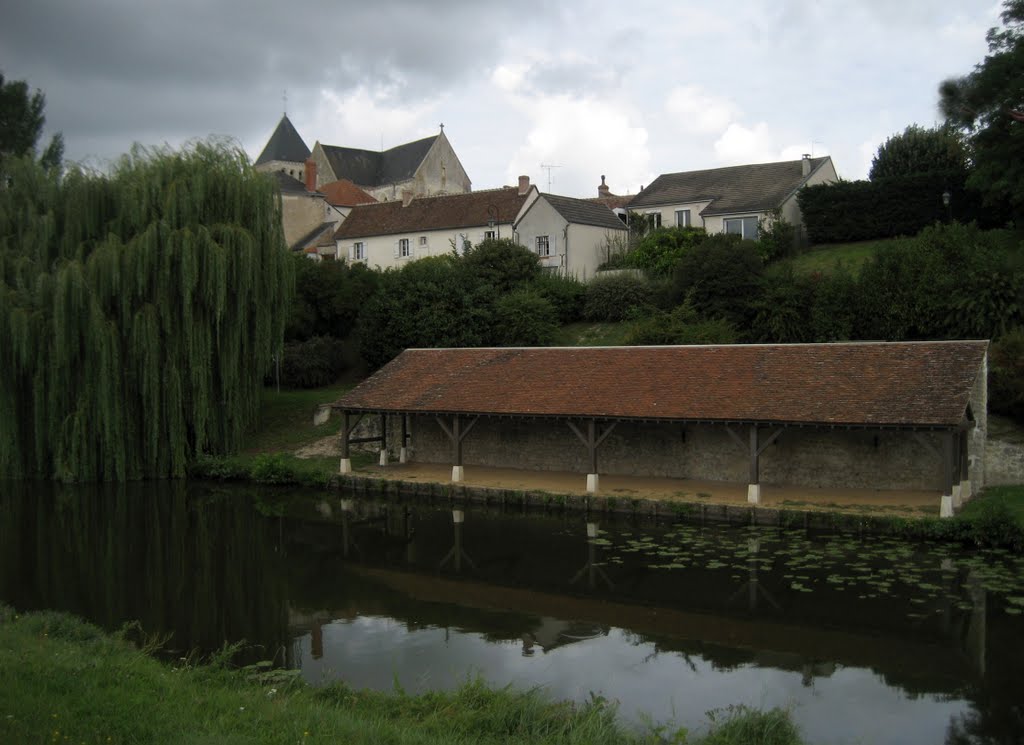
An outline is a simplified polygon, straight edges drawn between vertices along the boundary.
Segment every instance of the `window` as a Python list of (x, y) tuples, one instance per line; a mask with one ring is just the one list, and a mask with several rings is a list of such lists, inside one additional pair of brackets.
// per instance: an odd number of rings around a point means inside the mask
[(649, 227), (652, 229), (656, 229), (662, 227), (662, 217), (660, 212), (651, 212), (646, 214), (646, 218), (649, 223)]
[(353, 260), (358, 261), (365, 260), (365, 242), (354, 242), (353, 247), (352, 256)]
[(484, 233), (484, 240), (492, 240), (496, 238), (496, 231), (492, 230), (486, 230)]
[(427, 236), (420, 236), (419, 239), (419, 246), (424, 247), (428, 246), (428, 241)]
[(689, 209), (679, 209), (675, 211), (675, 225), (678, 227), (691, 227), (691, 213)]
[(744, 239), (757, 240), (757, 227), (758, 219), (755, 217), (743, 217), (741, 218), (726, 218), (724, 221), (724, 228), (726, 233), (739, 235)]
[(400, 258), (405, 258), (411, 256), (410, 243), (409, 239), (405, 238), (398, 241), (397, 256)]
[(536, 253), (540, 256), (545, 257), (550, 255), (549, 237), (546, 235), (536, 237)]

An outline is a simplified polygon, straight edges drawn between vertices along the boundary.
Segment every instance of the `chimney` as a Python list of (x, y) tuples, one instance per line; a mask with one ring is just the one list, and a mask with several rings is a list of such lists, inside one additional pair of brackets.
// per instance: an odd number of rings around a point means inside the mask
[(409, 189), (402, 189), (402, 201), (403, 207), (408, 207), (411, 202), (413, 201), (414, 195), (413, 191)]
[(605, 175), (601, 175), (601, 183), (598, 188), (598, 194), (599, 198), (605, 198), (610, 196), (610, 188), (606, 185), (605, 180)]
[(802, 169), (802, 176), (806, 177), (810, 175), (811, 169), (810, 154), (805, 153), (802, 157), (801, 165)]
[(312, 192), (316, 191), (317, 183), (317, 167), (315, 162), (311, 157), (305, 160), (305, 187), (307, 191)]
[(519, 195), (525, 195), (530, 189), (530, 179), (528, 175), (520, 175), (518, 181), (519, 181), (518, 192)]

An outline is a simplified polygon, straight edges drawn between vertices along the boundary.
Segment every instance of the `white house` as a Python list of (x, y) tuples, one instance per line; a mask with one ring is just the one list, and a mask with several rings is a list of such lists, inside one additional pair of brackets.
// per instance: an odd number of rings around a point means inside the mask
[(518, 187), (509, 187), (458, 194), (422, 197), (415, 197), (407, 191), (402, 200), (354, 206), (334, 234), (338, 256), (354, 262), (365, 262), (368, 266), (381, 268), (398, 267), (414, 259), (445, 254), (478, 243), (487, 238), (513, 238), (512, 222), (522, 207), (536, 198), (538, 192), (526, 176), (522, 176)]
[(756, 238), (758, 221), (779, 207), (784, 218), (793, 225), (802, 225), (802, 219), (796, 197), (803, 186), (836, 182), (838, 177), (830, 156), (812, 158), (805, 156), (801, 160), (745, 165), (661, 175), (632, 199), (627, 207), (631, 211), (648, 215), (656, 227), (679, 226), (703, 227), (709, 233), (734, 233), (750, 239)]
[(519, 242), (537, 253), (543, 266), (550, 270), (585, 281), (593, 278), (599, 265), (607, 259), (606, 249), (611, 241), (624, 240), (628, 234), (628, 228), (611, 209), (598, 201), (572, 198), (550, 194), (539, 194), (537, 198), (522, 207), (513, 224)]

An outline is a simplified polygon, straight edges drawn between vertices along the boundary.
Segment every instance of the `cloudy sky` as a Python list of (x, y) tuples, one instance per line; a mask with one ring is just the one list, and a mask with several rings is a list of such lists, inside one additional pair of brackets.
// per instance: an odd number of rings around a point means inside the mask
[(434, 134), (441, 122), (476, 189), (512, 184), (520, 173), (559, 194), (592, 196), (603, 173), (614, 193), (634, 193), (660, 173), (800, 157), (800, 153), (831, 154), (841, 177), (863, 178), (879, 142), (913, 122), (930, 126), (938, 120), (936, 86), (946, 77), (968, 73), (986, 52), (985, 31), (998, 23), (999, 0), (678, 0), (615, 2), (604, 0), (377, 0), (368, 3), (345, 0), (35, 0), (5, 4), (0, 25), (0, 70), (7, 79), (24, 79), (47, 95), (47, 130), (64, 132), (67, 158), (101, 166), (135, 143), (178, 145), (194, 137), (233, 136), (255, 160), (281, 116), (287, 91), (287, 114), (306, 141), (378, 150)]

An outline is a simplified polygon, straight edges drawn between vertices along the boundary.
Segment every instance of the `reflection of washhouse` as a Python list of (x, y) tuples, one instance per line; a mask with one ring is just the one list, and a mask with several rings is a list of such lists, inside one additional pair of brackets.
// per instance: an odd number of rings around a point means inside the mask
[(610, 627), (579, 621), (568, 621), (550, 617), (542, 617), (539, 624), (522, 635), (522, 656), (533, 656), (538, 648), (545, 654), (559, 647), (608, 635)]
[(597, 553), (598, 523), (589, 521), (586, 525), (587, 537), (587, 561), (583, 566), (570, 580), (570, 584), (576, 584), (585, 574), (587, 578), (587, 584), (590, 589), (596, 589), (596, 579), (600, 578), (607, 586), (609, 590), (614, 590), (614, 586), (603, 569), (603, 565), (597, 561)]
[(748, 540), (748, 580), (728, 599), (728, 604), (731, 605), (746, 592), (749, 612), (757, 611), (759, 595), (764, 597), (777, 611), (781, 611), (781, 607), (771, 594), (758, 579), (760, 539), (753, 538)]
[(439, 570), (444, 568), (449, 562), (453, 562), (453, 567), (456, 572), (461, 572), (463, 559), (475, 572), (477, 567), (470, 557), (462, 547), (462, 530), (465, 519), (465, 514), (463, 510), (453, 509), (452, 514), (454, 537), (454, 544), (447, 554), (441, 560), (438, 566)]

